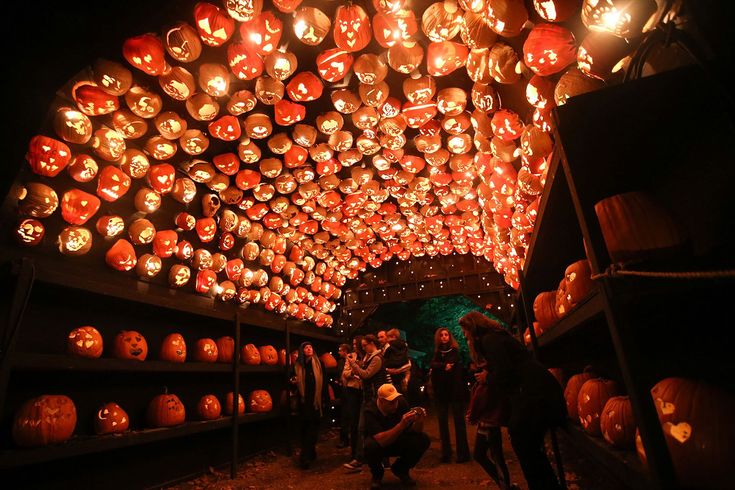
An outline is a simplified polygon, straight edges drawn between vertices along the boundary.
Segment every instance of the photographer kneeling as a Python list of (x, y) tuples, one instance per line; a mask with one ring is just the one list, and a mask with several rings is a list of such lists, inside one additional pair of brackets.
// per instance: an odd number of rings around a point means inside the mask
[(382, 384), (378, 390), (377, 402), (372, 404), (365, 409), (365, 430), (366, 436), (364, 448), (365, 457), (372, 473), (371, 488), (380, 488), (384, 472), (382, 462), (385, 457), (394, 456), (399, 457), (391, 466), (391, 470), (400, 480), (404, 486), (413, 486), (416, 482), (410, 477), (409, 472), (418, 462), (430, 445), (430, 439), (422, 430), (426, 412), (422, 407), (410, 409), (407, 400), (390, 384)]

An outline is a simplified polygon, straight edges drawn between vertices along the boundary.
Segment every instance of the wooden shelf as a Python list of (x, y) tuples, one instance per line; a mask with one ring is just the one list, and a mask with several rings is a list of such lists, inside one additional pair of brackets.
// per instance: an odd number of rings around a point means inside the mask
[(537, 345), (541, 348), (552, 344), (560, 339), (572, 334), (588, 325), (596, 318), (601, 318), (604, 314), (602, 295), (597, 290), (589, 295), (565, 316), (547, 331), (537, 338)]
[(611, 473), (617, 480), (628, 488), (644, 490), (651, 488), (647, 473), (637, 456), (635, 452), (616, 449), (609, 445), (601, 438), (594, 438), (585, 433), (581, 427), (569, 423), (565, 430), (559, 431), (569, 443), (576, 447), (581, 453), (598, 463)]
[[(232, 426), (232, 418), (228, 416), (212, 421), (192, 421), (176, 427), (170, 428), (145, 429), (121, 434), (98, 436), (77, 436), (60, 445), (36, 448), (7, 450), (0, 453), (0, 468), (6, 469), (73, 457), (91, 453), (95, 453), (186, 436), (198, 433), (221, 429), (226, 429)], [(239, 417), (240, 424), (247, 424), (280, 418), (282, 414), (275, 412), (247, 414)]]
[(288, 322), (290, 334), (311, 339), (320, 340), (338, 343), (342, 342), (345, 338), (336, 336), (331, 329), (320, 328), (301, 322), (289, 320)]
[[(158, 360), (137, 361), (105, 358), (92, 359), (63, 355), (24, 353), (14, 353), (12, 360), (12, 369), (19, 371), (69, 371), (92, 372), (96, 371), (113, 372), (154, 372), (209, 373), (232, 373), (233, 368), (231, 363), (209, 363), (189, 361), (182, 363), (176, 363)], [(238, 370), (242, 373), (282, 373), (285, 368), (281, 366), (257, 365), (258, 366), (240, 365)]]

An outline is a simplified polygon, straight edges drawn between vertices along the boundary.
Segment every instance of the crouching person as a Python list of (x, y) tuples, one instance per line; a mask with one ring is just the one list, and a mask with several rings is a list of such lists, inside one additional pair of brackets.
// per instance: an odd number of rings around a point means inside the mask
[(410, 409), (407, 400), (390, 384), (382, 384), (378, 390), (377, 401), (365, 408), (364, 418), (366, 438), (364, 448), (365, 458), (370, 468), (372, 475), (371, 489), (381, 488), (384, 471), (382, 463), (384, 458), (393, 456), (397, 458), (390, 468), (404, 486), (412, 486), (417, 483), (410, 477), (409, 472), (419, 461), (430, 445), (430, 438), (422, 431), (425, 413), (423, 409)]

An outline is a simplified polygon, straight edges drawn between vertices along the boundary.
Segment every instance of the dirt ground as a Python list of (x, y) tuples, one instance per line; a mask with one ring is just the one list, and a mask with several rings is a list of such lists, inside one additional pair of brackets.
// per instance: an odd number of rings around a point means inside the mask
[[(180, 490), (288, 489), (321, 490), (333, 490), (370, 488), (370, 471), (365, 465), (361, 473), (348, 473), (341, 465), (349, 460), (349, 449), (337, 449), (338, 431), (333, 429), (322, 434), (317, 447), (318, 459), (309, 470), (303, 471), (297, 467), (295, 456), (289, 457), (282, 451), (272, 451), (257, 456), (240, 465), (237, 479), (230, 480), (228, 471), (213, 470), (208, 474), (170, 488)], [(436, 420), (431, 415), (424, 425), (433, 443), (411, 475), (418, 481), (418, 488), (459, 490), (479, 488), (497, 488), (478, 464), (472, 461), (461, 464), (440, 464), (440, 445)], [(561, 448), (565, 461), (567, 484), (570, 490), (586, 489), (607, 490), (613, 488), (581, 459), (567, 448)], [(523, 489), (527, 488), (519, 465), (506, 434), (504, 443), (506, 458), (513, 482)], [(397, 479), (387, 470), (382, 487), (389, 490), (403, 488)], [(474, 427), (467, 428), (471, 448), (474, 441)]]

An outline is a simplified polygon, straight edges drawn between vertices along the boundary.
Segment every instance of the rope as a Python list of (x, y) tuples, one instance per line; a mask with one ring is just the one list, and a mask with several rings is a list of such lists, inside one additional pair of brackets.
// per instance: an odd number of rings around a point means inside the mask
[(698, 271), (676, 272), (658, 272), (646, 271), (624, 270), (620, 264), (613, 264), (600, 274), (593, 274), (590, 279), (597, 280), (606, 277), (610, 277), (614, 278), (624, 276), (628, 276), (652, 278), (683, 279), (710, 279), (735, 278), (735, 270)]

